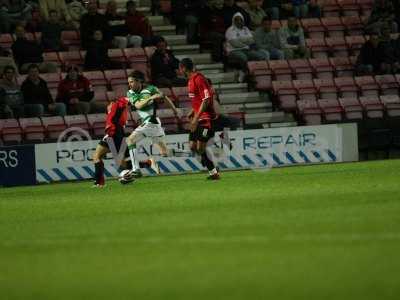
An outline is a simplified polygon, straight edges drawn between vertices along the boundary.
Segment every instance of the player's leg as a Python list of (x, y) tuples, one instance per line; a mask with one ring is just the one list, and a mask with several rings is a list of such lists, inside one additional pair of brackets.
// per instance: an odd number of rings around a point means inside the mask
[(137, 174), (139, 177), (140, 169), (137, 148), (137, 143), (144, 139), (145, 137), (141, 131), (137, 129), (129, 135), (126, 139), (126, 141), (128, 148), (129, 154), (131, 159), (132, 167), (132, 172)]
[(209, 176), (208, 179), (215, 180), (219, 179), (219, 174), (218, 170), (211, 159), (209, 157), (206, 151), (207, 144), (208, 142), (214, 135), (212, 128), (205, 128), (199, 125), (197, 130), (196, 138), (197, 136), (197, 141), (196, 150), (199, 155), (201, 158), (201, 162), (204, 167), (206, 167), (209, 172)]
[(95, 168), (95, 173), (94, 177), (95, 181), (95, 186), (101, 187), (104, 186), (105, 181), (104, 176), (104, 165), (103, 160), (102, 160), (109, 151), (105, 138), (98, 144), (95, 151), (93, 155), (93, 161)]

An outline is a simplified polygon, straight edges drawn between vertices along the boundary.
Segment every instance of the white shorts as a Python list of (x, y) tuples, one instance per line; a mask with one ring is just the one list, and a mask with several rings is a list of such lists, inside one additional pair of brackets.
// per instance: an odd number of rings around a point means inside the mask
[[(136, 128), (132, 133), (138, 136), (137, 142), (142, 139), (146, 138), (150, 138), (155, 143), (162, 141), (165, 136), (165, 134), (164, 130), (161, 126), (161, 121), (157, 118), (159, 122), (159, 124), (149, 123), (142, 124), (142, 125)], [(141, 135), (143, 137), (138, 137)]]

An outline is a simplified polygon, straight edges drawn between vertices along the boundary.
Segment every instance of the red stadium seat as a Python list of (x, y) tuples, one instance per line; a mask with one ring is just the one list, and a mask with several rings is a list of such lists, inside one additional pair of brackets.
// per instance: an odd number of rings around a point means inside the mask
[(309, 100), (301, 100), (297, 101), (297, 107), (300, 114), (307, 125), (318, 125), (322, 123), (322, 112), (318, 105), (318, 103), (316, 100), (312, 100), (308, 99)]
[(359, 77), (355, 77), (355, 82), (357, 85), (360, 91), (363, 96), (379, 96), (379, 86), (376, 82), (373, 76), (357, 76)]
[(76, 130), (73, 130), (73, 134), (81, 136), (81, 138), (87, 138), (88, 135), (90, 135), (90, 127), (88, 123), (87, 119), (85, 115), (68, 115), (64, 117), (66, 125), (67, 125), (69, 129), (76, 128)]
[(126, 84), (127, 86), (127, 75), (126, 70), (122, 69), (118, 69), (120, 70), (105, 70), (104, 72), (105, 78), (111, 86), (116, 85)]
[(136, 48), (125, 48), (123, 51), (126, 59), (128, 63), (136, 62), (137, 63), (142, 62), (140, 63), (145, 63), (148, 61), (148, 57), (147, 57), (145, 52), (143, 48), (138, 47)]
[(363, 119), (363, 109), (361, 105), (356, 97), (351, 97), (347, 98), (339, 98), (339, 102), (344, 112), (346, 120), (351, 120), (358, 121)]
[(337, 2), (341, 8), (341, 11), (344, 16), (351, 16), (358, 15), (360, 10), (360, 8), (358, 5), (357, 0), (337, 0)]
[(356, 16), (346, 16), (341, 18), (342, 22), (344, 25), (345, 26), (347, 35), (363, 35), (364, 33), (364, 25), (361, 20), (359, 16), (358, 15)]
[(178, 102), (178, 106), (181, 108), (187, 107), (191, 107), (191, 101), (188, 95), (188, 91), (187, 87), (173, 87), (172, 90), (173, 95), (174, 95)]
[(45, 138), (45, 129), (40, 118), (21, 118), (20, 117), (19, 122), (24, 134), (24, 139), (27, 141), (35, 141), (42, 142)]
[(396, 117), (396, 118), (400, 117), (400, 99), (398, 95), (383, 95), (379, 97), (382, 103), (385, 107), (388, 117)]
[(309, 79), (306, 80), (295, 80), (293, 81), (293, 85), (297, 92), (298, 98), (298, 99), (303, 100), (314, 100), (318, 99), (317, 90), (314, 85), (313, 80)]
[(345, 37), (331, 37), (325, 39), (326, 43), (329, 48), (330, 53), (333, 54), (334, 57), (348, 57), (347, 44), (344, 38)]
[(59, 116), (56, 116), (52, 117), (42, 117), (42, 122), (46, 130), (47, 136), (50, 139), (58, 139), (59, 137), (62, 133), (67, 127), (63, 118)]
[(323, 58), (328, 57), (329, 53), (329, 48), (323, 38), (318, 38), (320, 39), (306, 39), (306, 47), (310, 49), (312, 54), (312, 57), (317, 58)]
[(371, 119), (380, 119), (384, 117), (384, 107), (379, 98), (379, 96), (363, 96), (359, 98), (359, 100), (366, 113), (367, 117)]
[(254, 76), (271, 74), (267, 61), (249, 61), (247, 64), (247, 65), (249, 72), (250, 75)]
[(62, 39), (64, 45), (68, 47), (69, 50), (79, 50), (81, 47), (81, 43), (80, 39), (79, 32), (74, 30), (70, 30), (66, 31), (62, 31), (61, 35), (61, 39)]
[(156, 47), (154, 46), (148, 46), (144, 48), (144, 52), (147, 60), (150, 61), (150, 60), (156, 49)]
[(377, 75), (375, 76), (375, 80), (379, 86), (380, 90), (381, 90), (381, 94), (386, 95), (398, 95), (399, 91), (400, 85), (394, 76), (390, 74), (387, 74), (383, 75)]
[(275, 79), (276, 80), (280, 81), (287, 80), (291, 80), (292, 78), (292, 71), (289, 66), (288, 62), (285, 60), (272, 60), (270, 61), (269, 62), (269, 66)]
[(322, 111), (324, 118), (325, 122), (332, 123), (342, 122), (343, 118), (342, 114), (343, 110), (339, 103), (337, 99), (318, 99), (318, 104)]
[(343, 97), (357, 97), (358, 95), (358, 88), (353, 78), (351, 77), (338, 77), (333, 79), (337, 88), (342, 98)]
[(301, 19), (301, 24), (304, 30), (307, 34), (309, 38), (324, 38), (325, 36), (325, 28), (322, 24), (320, 19), (318, 18), (304, 18), (306, 19)]
[(329, 59), (331, 64), (334, 68), (336, 77), (343, 77), (347, 76), (351, 77), (354, 76), (354, 66), (350, 60), (349, 57), (333, 57)]
[(272, 88), (282, 110), (287, 111), (291, 111), (296, 110), (297, 91), (296, 89), (293, 85), (292, 81), (273, 81), (272, 84)]
[(21, 86), (27, 77), (27, 74), (19, 74), (15, 79), (17, 84)]
[(128, 86), (125, 84), (121, 84), (123, 85), (113, 85), (112, 88), (115, 94), (115, 97), (119, 98), (120, 97), (126, 97), (128, 89)]
[(47, 85), (49, 89), (57, 89), (59, 84), (61, 80), (60, 73), (44, 73), (40, 74), (40, 77), (47, 82)]
[(322, 7), (323, 15), (327, 17), (336, 17), (340, 16), (340, 13), (341, 9), (336, 0), (324, 0)]
[(358, 55), (360, 49), (366, 41), (364, 37), (365, 36), (346, 36), (345, 39), (348, 46), (349, 52), (350, 50), (351, 55), (355, 56)]
[(294, 59), (288, 61), (289, 66), (295, 75), (297, 80), (306, 79), (312, 79), (313, 77), (313, 70), (307, 59)]
[(255, 77), (255, 88), (260, 91), (268, 91), (271, 89), (272, 85), (272, 80), (271, 75), (261, 75)]
[(96, 114), (88, 114), (87, 117), (88, 122), (93, 133), (95, 137), (101, 137), (105, 135), (106, 118), (106, 114), (102, 113), (98, 113)]
[(84, 60), (83, 57), (85, 56), (81, 56), (81, 55), (80, 51), (76, 50), (72, 51), (67, 51), (59, 52), (59, 56), (60, 60), (64, 67), (66, 67), (70, 65), (83, 65)]
[(107, 95), (108, 91), (103, 89), (97, 90), (95, 87), (94, 90), (94, 96), (93, 100), (97, 102), (97, 103), (101, 103), (105, 105), (107, 105), (108, 101), (108, 97)]
[(326, 18), (322, 18), (321, 21), (329, 37), (345, 36), (344, 35), (345, 31), (345, 27), (342, 22), (342, 20), (338, 17), (324, 17)]
[(116, 49), (108, 49), (108, 54), (111, 60), (114, 61), (118, 62), (124, 65), (124, 67), (127, 63), (127, 59), (123, 50), (118, 48)]
[(106, 89), (108, 83), (102, 71), (85, 71), (84, 73), (83, 71), (83, 76), (87, 78), (93, 86), (104, 86)]
[(46, 62), (51, 62), (55, 63), (59, 65), (61, 64), (61, 61), (58, 55), (58, 52), (44, 52), (43, 55), (43, 60)]
[(19, 124), (17, 119), (0, 119), (0, 131), (2, 138), (3, 142), (6, 144), (17, 144), (22, 142), (23, 138), (23, 133), (22, 129)]
[(12, 35), (8, 33), (4, 33), (0, 34), (0, 46), (5, 49), (11, 49), (12, 43), (13, 45), (14, 40)]
[(334, 76), (334, 69), (330, 62), (328, 58), (312, 58), (314, 59), (309, 59), (310, 65), (312, 66), (314, 73), (315, 74), (317, 78), (333, 78)]
[(318, 91), (319, 95), (320, 98), (325, 99), (336, 99), (337, 97), (337, 89), (334, 82), (332, 78), (328, 78), (324, 79), (314, 79), (314, 85)]

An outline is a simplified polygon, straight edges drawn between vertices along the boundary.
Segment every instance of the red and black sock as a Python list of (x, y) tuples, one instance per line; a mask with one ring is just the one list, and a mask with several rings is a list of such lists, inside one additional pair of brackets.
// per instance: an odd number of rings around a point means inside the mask
[(215, 167), (214, 163), (209, 159), (206, 153), (203, 153), (201, 156), (201, 161), (202, 165), (208, 169), (208, 171), (212, 171)]
[(95, 177), (94, 175), (95, 183), (98, 184), (103, 185), (105, 180), (104, 179), (104, 164), (101, 160), (100, 162), (95, 163)]

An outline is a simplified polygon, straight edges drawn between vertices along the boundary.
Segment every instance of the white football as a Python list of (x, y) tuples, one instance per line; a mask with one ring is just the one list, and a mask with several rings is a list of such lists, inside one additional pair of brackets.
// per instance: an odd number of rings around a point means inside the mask
[(121, 171), (118, 177), (119, 182), (122, 184), (126, 184), (134, 181), (136, 179), (133, 176), (133, 175), (128, 174), (132, 171), (127, 169), (128, 170), (125, 170)]

